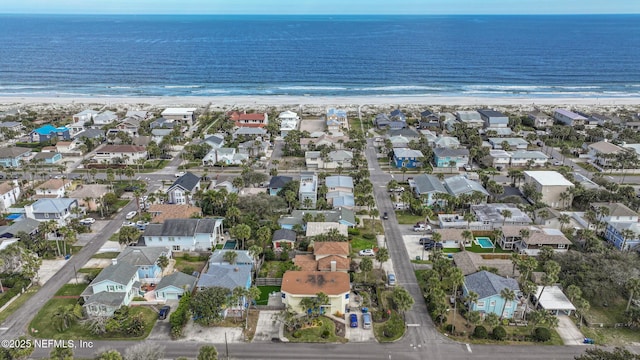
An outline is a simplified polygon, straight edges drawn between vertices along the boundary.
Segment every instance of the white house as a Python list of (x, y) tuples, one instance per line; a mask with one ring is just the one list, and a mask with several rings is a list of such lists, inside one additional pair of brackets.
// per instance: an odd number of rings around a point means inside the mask
[(491, 145), (493, 149), (501, 149), (506, 150), (508, 149), (503, 149), (503, 143), (507, 144), (511, 150), (526, 150), (529, 144), (527, 141), (521, 138), (491, 138), (487, 139)]
[(569, 126), (584, 125), (587, 120), (587, 118), (583, 116), (565, 109), (555, 109), (553, 116), (555, 120)]
[(17, 183), (17, 180), (9, 180), (11, 181), (6, 181), (0, 184), (0, 212), (4, 212), (16, 203), (20, 196), (21, 192), (20, 188)]
[[(328, 131), (339, 131), (343, 129), (348, 129), (349, 127), (347, 116), (347, 112), (344, 110), (331, 108), (327, 110), (326, 116), (326, 120), (327, 128), (331, 130)], [(334, 125), (337, 128), (329, 128)]]
[(177, 121), (184, 125), (188, 125), (189, 126), (193, 124), (195, 120), (195, 114), (196, 108), (166, 108), (161, 114), (162, 117), (166, 119), (171, 120)]
[(476, 128), (480, 128), (484, 126), (484, 122), (479, 112), (474, 110), (468, 111), (459, 111), (454, 114), (458, 122), (463, 123), (469, 127)]
[(284, 111), (279, 114), (278, 118), (280, 121), (280, 136), (285, 137), (291, 131), (297, 129), (299, 124), (300, 118), (295, 112), (291, 111)]
[(225, 165), (239, 165), (248, 160), (248, 154), (244, 154), (238, 153), (235, 148), (216, 148), (218, 149), (213, 149), (204, 157), (202, 161), (204, 166), (212, 166), (218, 163), (221, 163)]
[(93, 119), (93, 124), (94, 126), (99, 128), (105, 125), (108, 125), (118, 120), (118, 117), (116, 113), (112, 111), (107, 110), (94, 116)]
[(65, 194), (70, 187), (72, 183), (72, 181), (64, 179), (50, 179), (35, 188), (35, 196), (39, 197), (60, 198), (65, 197)]
[(548, 161), (548, 156), (540, 151), (534, 151), (521, 150), (517, 151), (511, 152), (510, 165), (518, 167), (527, 166), (531, 162), (532, 166), (538, 166), (536, 167), (544, 166)]
[(87, 122), (93, 120), (94, 117), (99, 114), (99, 112), (94, 110), (88, 109), (73, 115), (72, 118), (74, 123), (83, 122), (81, 123)]
[(177, 179), (167, 190), (168, 197), (169, 203), (182, 205), (192, 202), (193, 194), (200, 189), (200, 178), (189, 171), (182, 176)]
[(97, 163), (102, 163), (105, 161), (110, 164), (122, 164), (135, 165), (139, 159), (147, 159), (148, 155), (145, 146), (127, 145), (112, 145), (104, 144), (95, 150), (95, 154), (93, 158)]
[(163, 224), (149, 224), (145, 229), (142, 237), (146, 246), (160, 246), (164, 247), (169, 246), (172, 251), (198, 251), (211, 250), (217, 245), (223, 234), (222, 218), (206, 218), (202, 219), (167, 219)]
[(115, 259), (113, 264), (102, 270), (83, 292), (81, 295), (84, 301), (83, 307), (89, 317), (104, 316), (110, 316), (123, 305), (129, 305), (135, 296), (139, 296), (140, 284), (137, 268), (131, 264), (125, 263), (118, 263)]

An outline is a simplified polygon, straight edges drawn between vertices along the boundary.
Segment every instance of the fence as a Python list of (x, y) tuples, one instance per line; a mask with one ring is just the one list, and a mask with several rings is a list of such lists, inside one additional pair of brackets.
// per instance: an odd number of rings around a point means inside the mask
[(282, 278), (256, 278), (255, 282), (256, 286), (281, 286), (282, 284)]
[(284, 304), (282, 305), (276, 305), (278, 306), (270, 305), (256, 305), (255, 308), (261, 311), (266, 311), (270, 310), (273, 311), (277, 310), (281, 310), (285, 309), (285, 305)]
[(0, 312), (4, 311), (7, 307), (8, 307), (21, 296), (29, 289), (30, 289), (33, 284), (34, 283), (31, 283), (19, 293), (13, 297), (8, 301), (1, 307), (0, 308)]

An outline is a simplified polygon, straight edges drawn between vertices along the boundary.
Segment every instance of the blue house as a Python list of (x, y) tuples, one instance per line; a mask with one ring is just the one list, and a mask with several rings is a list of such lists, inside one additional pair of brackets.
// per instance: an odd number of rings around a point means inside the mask
[[(621, 222), (609, 221), (606, 227), (604, 236), (606, 240), (617, 248), (622, 251), (628, 251), (640, 245), (640, 224), (637, 222)], [(626, 238), (622, 235), (624, 230), (630, 230), (634, 235)]]
[(27, 148), (19, 147), (2, 147), (0, 150), (0, 166), (5, 168), (14, 167), (20, 167), (25, 160), (31, 155), (31, 149)]
[(414, 150), (407, 148), (395, 148), (393, 151), (393, 160), (396, 167), (399, 168), (405, 167), (406, 168), (415, 168), (421, 165), (420, 160), (423, 156), (422, 152), (418, 150)]
[(448, 194), (447, 190), (442, 183), (436, 176), (429, 174), (421, 174), (414, 177), (414, 185), (415, 183), (414, 191), (416, 195), (420, 198), (424, 205), (431, 206), (437, 203), (444, 205), (445, 201), (437, 199), (437, 194)]
[(292, 230), (295, 225), (300, 225), (304, 231), (306, 228), (303, 219), (304, 215), (307, 213), (314, 217), (318, 216), (320, 214), (324, 217), (324, 221), (329, 222), (336, 222), (345, 225), (350, 228), (355, 227), (358, 223), (356, 220), (354, 211), (346, 208), (339, 208), (341, 209), (327, 210), (293, 210), (290, 215), (284, 216), (278, 219), (278, 223), (282, 229)]
[(41, 160), (46, 164), (52, 165), (62, 160), (63, 156), (59, 153), (57, 152), (38, 152), (34, 157), (34, 159)]
[(158, 265), (158, 261), (161, 256), (171, 257), (171, 249), (168, 247), (135, 247), (129, 246), (120, 253), (116, 259), (116, 263), (126, 263), (135, 266), (138, 272), (138, 276), (141, 282), (152, 283), (158, 283), (162, 277), (162, 268)]
[(284, 186), (293, 180), (293, 178), (288, 176), (274, 176), (270, 179), (269, 186), (269, 195), (272, 196), (277, 196), (277, 195)]
[[(487, 271), (481, 271), (465, 276), (463, 287), (463, 296), (466, 297), (471, 292), (478, 294), (478, 300), (471, 304), (471, 311), (478, 311), (482, 314), (493, 313), (502, 318), (512, 318), (518, 306), (518, 297), (520, 290), (517, 281), (512, 278), (505, 278)], [(512, 301), (507, 301), (501, 297), (501, 291), (507, 288), (510, 289), (516, 294), (516, 300)]]
[(71, 140), (70, 130), (65, 127), (55, 127), (49, 124), (33, 130), (30, 134), (31, 142), (44, 142), (49, 141), (53, 139), (60, 140)]
[(436, 167), (451, 167), (452, 161), (454, 164), (453, 168), (460, 168), (469, 163), (469, 150), (465, 148), (458, 148), (454, 149), (448, 148), (433, 148), (434, 156), (434, 162)]

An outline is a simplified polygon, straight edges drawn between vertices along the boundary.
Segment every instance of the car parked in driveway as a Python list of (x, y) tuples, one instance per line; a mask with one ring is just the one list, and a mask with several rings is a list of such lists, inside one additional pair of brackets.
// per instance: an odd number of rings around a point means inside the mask
[(424, 237), (419, 239), (419, 244), (421, 245), (425, 245), (429, 243), (435, 243), (435, 241), (434, 240), (429, 238)]
[(395, 286), (396, 284), (396, 279), (395, 274), (391, 273), (390, 272), (387, 276), (388, 284), (390, 286)]
[(373, 249), (365, 249), (360, 251), (359, 250), (359, 255), (362, 256), (375, 256), (375, 253)]
[(350, 327), (353, 328), (358, 328), (358, 319), (357, 314), (350, 314), (349, 319), (350, 317)]
[(439, 243), (435, 243), (429, 243), (424, 245), (424, 250), (431, 250), (435, 248), (436, 249), (443, 249), (443, 244), (438, 242)]
[(430, 225), (426, 224), (420, 222), (413, 226), (413, 230), (414, 232), (427, 231), (431, 231), (432, 229)]
[(170, 306), (166, 305), (160, 309), (158, 317), (159, 320), (165, 320), (169, 314), (170, 310)]
[(90, 225), (95, 223), (95, 219), (93, 218), (86, 218), (79, 220), (79, 223), (83, 225)]
[(134, 218), (137, 214), (137, 211), (130, 211), (130, 212), (126, 214), (125, 218), (128, 220), (130, 220)]

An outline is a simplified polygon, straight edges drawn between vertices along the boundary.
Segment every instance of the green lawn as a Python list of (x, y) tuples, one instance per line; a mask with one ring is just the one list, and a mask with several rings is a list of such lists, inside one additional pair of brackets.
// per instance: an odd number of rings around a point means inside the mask
[[(399, 339), (404, 335), (406, 329), (403, 318), (396, 312), (394, 310), (388, 320), (382, 323), (373, 323), (373, 330), (377, 340), (382, 343), (389, 342), (393, 342)], [(384, 329), (387, 323), (398, 323), (397, 329), (401, 330), (389, 337), (384, 334)]]
[(117, 200), (114, 206), (119, 209), (124, 207), (132, 200), (126, 199), (120, 199), (118, 200)]
[(424, 216), (419, 216), (410, 214), (409, 211), (405, 210), (400, 210), (402, 211), (396, 211), (396, 217), (399, 224), (415, 225), (418, 222), (424, 222), (425, 218)]
[(267, 261), (261, 266), (258, 277), (273, 278), (282, 278), (284, 273), (289, 270), (293, 267), (293, 261)]
[(588, 163), (577, 162), (576, 164), (582, 168), (588, 171), (593, 172), (600, 172), (599, 170), (592, 165)]
[(117, 258), (117, 256), (121, 253), (117, 252), (103, 252), (105, 253), (101, 253), (95, 254), (91, 257), (93, 258), (98, 259), (110, 259)]
[(257, 305), (266, 305), (268, 304), (269, 294), (273, 292), (279, 292), (281, 288), (282, 287), (276, 286), (258, 286), (258, 288), (261, 291), (260, 298), (256, 300)]
[(19, 308), (30, 298), (39, 290), (39, 286), (33, 286), (30, 288), (18, 298), (3, 310), (0, 314), (0, 323), (5, 321), (8, 316), (9, 316)]
[(359, 251), (365, 249), (371, 249), (378, 246), (377, 242), (375, 239), (371, 240), (365, 239), (360, 236), (358, 236), (353, 238), (350, 242), (352, 251), (357, 253)]
[(150, 332), (157, 319), (157, 312), (149, 308), (141, 306), (133, 307), (130, 310), (131, 316), (141, 313), (143, 315), (146, 326), (144, 335), (137, 337), (123, 336), (93, 335), (87, 331), (80, 322), (76, 322), (63, 332), (58, 331), (56, 327), (53, 323), (53, 315), (59, 307), (76, 304), (78, 300), (66, 298), (53, 298), (46, 303), (35, 316), (29, 326), (30, 329), (35, 329), (35, 332), (30, 333), (33, 337), (47, 339), (78, 339), (101, 340), (107, 339), (110, 340), (141, 340), (146, 338)]
[(442, 251), (444, 253), (457, 253), (463, 251), (459, 248), (443, 248)]
[(55, 294), (55, 296), (73, 296), (80, 295), (88, 285), (89, 284), (64, 284)]
[[(333, 321), (325, 317), (321, 316), (315, 319), (316, 323), (316, 326), (312, 326), (298, 330), (293, 333), (286, 332), (285, 335), (289, 340), (290, 342), (307, 343), (334, 343), (338, 342), (342, 343), (347, 342), (347, 339), (340, 337), (335, 334), (335, 325)], [(323, 339), (322, 335), (325, 330), (328, 330), (329, 334), (330, 335)], [(293, 334), (299, 335), (296, 338)]]
[(622, 327), (616, 328), (590, 328), (584, 326), (580, 329), (584, 336), (594, 339), (597, 345), (618, 346), (625, 346), (640, 342), (640, 333), (636, 330)]
[(504, 250), (499, 247), (501, 246), (496, 246), (495, 249), (491, 248), (484, 248), (474, 243), (476, 242), (472, 242), (472, 246), (469, 248), (467, 248), (467, 251), (470, 251), (476, 253), (512, 253), (512, 251), (508, 250)]
[(160, 159), (156, 159), (147, 161), (144, 165), (143, 164), (144, 169), (161, 169), (168, 165), (169, 161), (170, 160)]
[(205, 259), (201, 261), (196, 257), (188, 260), (178, 256), (175, 260), (176, 262), (174, 268), (181, 272), (187, 268), (193, 269), (193, 271), (202, 272), (207, 262)]

